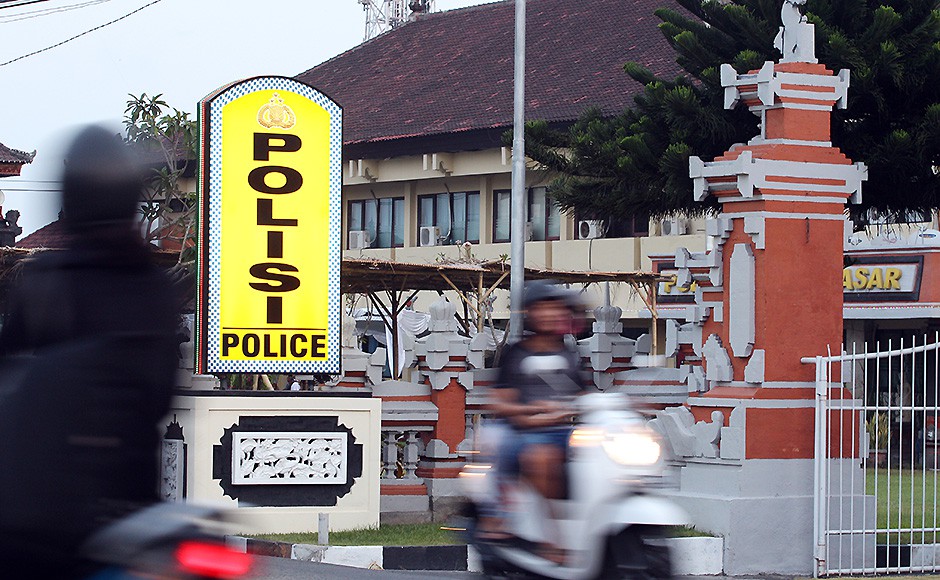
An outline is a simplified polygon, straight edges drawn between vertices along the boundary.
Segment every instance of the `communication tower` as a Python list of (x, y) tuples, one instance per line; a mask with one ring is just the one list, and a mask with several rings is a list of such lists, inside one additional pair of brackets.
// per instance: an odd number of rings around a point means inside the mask
[(434, 0), (357, 0), (362, 6), (366, 14), (366, 19), (364, 39), (366, 41), (371, 39), (378, 35), (398, 27), (417, 15), (434, 11)]

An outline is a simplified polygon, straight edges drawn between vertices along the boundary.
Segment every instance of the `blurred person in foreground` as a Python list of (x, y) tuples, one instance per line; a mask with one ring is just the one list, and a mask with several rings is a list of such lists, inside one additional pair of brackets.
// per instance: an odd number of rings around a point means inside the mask
[(135, 226), (142, 185), (140, 172), (124, 142), (99, 126), (81, 131), (68, 150), (62, 181), (64, 220), (71, 238), (63, 251), (45, 252), (28, 262), (8, 300), (0, 338), (0, 458), (0, 571), (9, 578), (79, 578), (93, 570), (78, 556), (81, 543), (97, 528), (157, 500), (158, 421), (168, 412), (177, 360), (176, 328), (178, 303), (168, 277), (151, 263), (150, 253)]
[[(499, 446), (499, 471), (504, 483), (510, 484), (513, 477), (520, 475), (547, 500), (563, 499), (566, 494), (564, 468), (572, 415), (571, 399), (583, 392), (585, 385), (580, 357), (566, 342), (565, 337), (574, 332), (579, 320), (576, 311), (580, 306), (571, 292), (548, 281), (533, 281), (526, 285), (523, 302), (525, 310), (525, 333), (520, 341), (510, 346), (501, 356), (497, 381), (492, 392), (491, 412), (508, 423), (511, 429)], [(498, 513), (484, 519), (482, 537), (496, 541), (507, 538)], [(558, 546), (545, 546), (542, 552), (546, 558), (559, 562), (564, 558), (564, 551)]]

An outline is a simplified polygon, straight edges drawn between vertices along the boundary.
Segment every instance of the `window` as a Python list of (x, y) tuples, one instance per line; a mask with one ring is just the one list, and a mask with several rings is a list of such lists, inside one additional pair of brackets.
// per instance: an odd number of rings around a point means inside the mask
[(418, 196), (418, 227), (436, 226), (440, 229), (441, 241), (446, 244), (469, 242), (478, 243), (480, 239), (480, 207), (479, 192), (453, 192)]
[(371, 242), (370, 247), (379, 248), (402, 247), (404, 243), (404, 197), (349, 201), (348, 231), (366, 231)]
[(546, 187), (529, 188), (528, 197), (528, 220), (532, 225), (532, 240), (557, 240), (560, 236), (560, 212), (558, 207), (547, 195)]
[(644, 214), (635, 216), (631, 218), (614, 219), (606, 220), (605, 224), (607, 229), (605, 237), (612, 238), (637, 237), (642, 237), (649, 234), (649, 216)]
[[(547, 194), (546, 187), (537, 187), (528, 189), (527, 212), (527, 221), (531, 226), (532, 235), (531, 239), (536, 241), (553, 240), (558, 240), (560, 236), (561, 215), (558, 207)], [(510, 241), (511, 217), (511, 190), (495, 190), (494, 195), (494, 208), (493, 242), (505, 242)]]
[(511, 190), (496, 190), (494, 193), (494, 203), (493, 242), (506, 242), (510, 240), (511, 224)]

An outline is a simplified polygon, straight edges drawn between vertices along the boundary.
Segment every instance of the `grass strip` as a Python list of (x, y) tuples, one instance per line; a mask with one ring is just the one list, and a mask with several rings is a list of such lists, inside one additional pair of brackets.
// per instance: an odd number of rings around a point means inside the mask
[[(329, 534), (330, 545), (339, 546), (357, 546), (372, 545), (395, 546), (457, 545), (466, 543), (457, 532), (442, 529), (442, 524), (438, 523), (424, 524), (383, 525), (378, 528), (370, 528), (333, 532)], [(285, 534), (266, 534), (249, 536), (257, 538), (295, 544), (317, 544), (317, 533), (287, 533)]]
[[(918, 469), (868, 469), (866, 481), (866, 494), (877, 496), (877, 525), (879, 529), (906, 528), (923, 528), (932, 529), (939, 526), (935, 511), (940, 499), (940, 490), (937, 485), (938, 473), (933, 471)], [(938, 534), (930, 531), (897, 533), (878, 533), (876, 541), (880, 544), (928, 544), (937, 543)]]
[(672, 537), (715, 537), (715, 535), (710, 533), (699, 530), (692, 526), (672, 526), (669, 535)]
[[(377, 528), (369, 528), (345, 531), (331, 532), (329, 536), (331, 546), (365, 546), (370, 545), (397, 546), (461, 545), (467, 543), (462, 535), (451, 529), (442, 529), (448, 527), (445, 523), (386, 525)], [(284, 534), (265, 534), (248, 536), (254, 538), (294, 544), (317, 544), (317, 533), (286, 533)], [(689, 527), (672, 527), (669, 535), (673, 537), (709, 537), (712, 535)]]

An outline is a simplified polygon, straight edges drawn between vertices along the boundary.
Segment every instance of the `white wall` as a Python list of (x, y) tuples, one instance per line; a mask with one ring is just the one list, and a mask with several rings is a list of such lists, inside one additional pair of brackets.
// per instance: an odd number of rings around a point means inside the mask
[[(339, 530), (377, 526), (379, 522), (380, 460), (380, 432), (381, 400), (372, 398), (290, 396), (226, 395), (220, 396), (183, 395), (176, 398), (167, 423), (175, 417), (182, 427), (187, 447), (187, 501), (207, 503), (232, 508), (240, 524), (239, 533), (311, 532), (317, 530), (319, 512), (330, 513), (330, 529)], [(212, 477), (214, 446), (218, 446), (225, 430), (238, 423), (243, 416), (338, 416), (341, 424), (351, 429), (356, 442), (363, 445), (362, 476), (356, 479), (350, 491), (331, 507), (240, 507), (237, 501), (224, 495), (218, 479)]]

